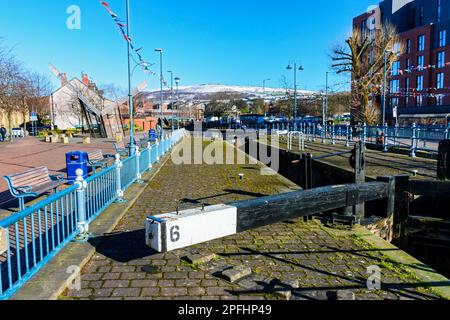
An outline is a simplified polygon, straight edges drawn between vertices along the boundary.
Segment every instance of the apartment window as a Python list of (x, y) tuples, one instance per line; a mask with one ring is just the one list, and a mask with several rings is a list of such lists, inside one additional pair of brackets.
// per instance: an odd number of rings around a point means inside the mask
[(400, 65), (400, 61), (397, 61), (393, 62), (391, 70), (391, 76), (397, 76), (399, 75)]
[(445, 30), (440, 30), (438, 36), (438, 45), (439, 47), (443, 47), (446, 46), (446, 30), (444, 29)]
[(420, 35), (418, 38), (418, 51), (423, 51), (425, 48), (425, 35)]
[(422, 95), (418, 95), (420, 96), (416, 96), (415, 101), (415, 105), (418, 106), (422, 106), (423, 100), (423, 99)]
[(442, 0), (437, 0), (437, 22), (443, 21), (442, 20)]
[(423, 25), (424, 23), (424, 5), (421, 5), (419, 9), (419, 25)]
[(422, 71), (424, 66), (424, 56), (418, 56), (417, 59), (417, 67), (418, 71)]
[(375, 18), (373, 17), (371, 17), (369, 23), (369, 36), (371, 41), (375, 40), (374, 39), (375, 22)]
[(409, 39), (407, 39), (406, 52), (408, 54), (410, 54), (411, 50), (411, 40)]
[(436, 81), (436, 88), (439, 89), (443, 89), (444, 85), (444, 73), (438, 73), (436, 76), (437, 80)]
[(417, 76), (416, 81), (416, 90), (418, 91), (422, 91), (423, 89), (423, 76), (421, 75), (419, 76)]
[(443, 51), (437, 53), (437, 67), (440, 68), (444, 67), (445, 63), (445, 52)]
[(438, 95), (436, 95), (436, 105), (438, 106), (442, 106), (444, 103), (444, 95), (440, 94)]
[(409, 70), (411, 66), (410, 58), (407, 58), (406, 61), (406, 65), (405, 63), (406, 69), (407, 70)]
[(367, 20), (363, 20), (361, 23), (361, 35), (363, 39), (366, 37), (366, 32)]
[(390, 93), (399, 93), (400, 91), (399, 80), (391, 80), (390, 83)]
[(411, 28), (415, 28), (416, 11), (414, 8), (410, 10), (409, 15), (409, 27)]

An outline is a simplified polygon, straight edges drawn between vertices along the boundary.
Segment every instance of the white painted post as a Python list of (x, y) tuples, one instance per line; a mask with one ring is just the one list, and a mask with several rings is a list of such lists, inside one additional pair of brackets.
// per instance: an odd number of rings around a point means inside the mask
[(363, 124), (363, 135), (362, 140), (364, 144), (366, 144), (367, 130), (367, 126), (365, 122)]
[(89, 224), (87, 223), (86, 208), (86, 195), (87, 183), (83, 177), (83, 169), (76, 169), (76, 175), (77, 177), (74, 184), (77, 186), (76, 192), (77, 208), (77, 228), (78, 234), (74, 241), (87, 241), (89, 236), (88, 231), (89, 233)]
[(335, 125), (333, 125), (335, 124), (331, 125), (331, 141), (332, 145), (335, 145)]
[(383, 148), (383, 152), (387, 153), (388, 151), (388, 147), (387, 149), (388, 143), (388, 126), (386, 122), (383, 129), (384, 135)]
[(326, 140), (326, 125), (327, 124), (323, 125), (321, 130), (322, 144), (325, 144), (326, 143), (325, 138)]
[(415, 144), (414, 146), (416, 139), (416, 132), (417, 128), (415, 123), (413, 123), (412, 128), (411, 145), (410, 155), (413, 159), (414, 158), (416, 157), (415, 150)]
[(135, 156), (136, 166), (136, 183), (141, 184), (143, 184), (141, 172), (140, 174), (140, 158), (141, 154), (139, 146), (136, 146)]
[(349, 147), (350, 145), (350, 124), (347, 124), (346, 127), (346, 147)]
[(147, 145), (147, 147), (149, 155), (148, 160), (149, 158), (148, 167), (149, 170), (152, 169), (152, 147), (151, 142), (148, 142)]
[(122, 163), (120, 154), (116, 154), (114, 159), (116, 159), (114, 164), (116, 169), (116, 194), (117, 198), (114, 203), (125, 203), (126, 201), (124, 198), (124, 193), (122, 189), (121, 176), (121, 170), (123, 166), (123, 163)]
[(156, 146), (156, 162), (159, 162), (160, 160), (160, 156), (159, 149), (160, 151), (159, 144), (160, 144), (159, 139), (156, 139), (155, 148)]

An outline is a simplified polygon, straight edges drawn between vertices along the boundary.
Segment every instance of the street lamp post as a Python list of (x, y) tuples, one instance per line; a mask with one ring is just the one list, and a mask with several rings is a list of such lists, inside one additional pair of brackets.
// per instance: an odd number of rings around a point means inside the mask
[(382, 124), (380, 124), (384, 127), (386, 119), (385, 121), (386, 104), (386, 100), (387, 74), (387, 55), (386, 57), (387, 52), (385, 49), (384, 54), (384, 70), (383, 89), (382, 108)]
[(180, 77), (176, 77), (175, 79), (176, 87), (176, 92), (177, 108), (177, 126), (179, 130), (180, 119), (179, 108), (179, 95), (178, 97), (179, 91), (179, 83), (181, 79)]
[(266, 116), (267, 116), (266, 109), (265, 96), (266, 82), (271, 80), (269, 77), (268, 79), (264, 79), (263, 82), (263, 104), (265, 115)]
[[(298, 63), (294, 62), (294, 66), (288, 65), (287, 70), (293, 70), (294, 72), (294, 123), (296, 123), (297, 115), (297, 71), (302, 71), (305, 69), (301, 66), (300, 65), (297, 69), (297, 64)], [(301, 114), (301, 111), (300, 112)]]
[(161, 49), (155, 49), (155, 52), (159, 52), (160, 56), (160, 104), (161, 112), (160, 117), (161, 129), (160, 138), (162, 139), (164, 131), (164, 116), (163, 105), (164, 101), (163, 90), (163, 50)]
[[(128, 67), (128, 101), (129, 105), (130, 125), (130, 145), (129, 143), (130, 156), (134, 155), (135, 153), (134, 127), (133, 103), (131, 88), (132, 87), (131, 80), (131, 43), (127, 40), (127, 45)], [(130, 38), (130, 7), (129, 0), (126, 0), (126, 17), (127, 33), (127, 37)]]
[(269, 81), (271, 81), (270, 77), (269, 79), (267, 79), (263, 80), (263, 95), (265, 95), (266, 82)]
[(328, 100), (329, 102), (328, 95), (328, 88), (329, 90), (328, 84), (328, 80), (329, 72), (326, 72), (326, 81), (325, 96), (325, 100), (323, 114), (323, 126), (325, 127), (326, 123), (327, 125), (328, 107)]
[(171, 119), (172, 133), (174, 130), (174, 114), (173, 107), (174, 109), (173, 92), (173, 71), (168, 71), (169, 74), (170, 72), (171, 78), (171, 93), (170, 97), (171, 105), (171, 110), (172, 116), (171, 114)]

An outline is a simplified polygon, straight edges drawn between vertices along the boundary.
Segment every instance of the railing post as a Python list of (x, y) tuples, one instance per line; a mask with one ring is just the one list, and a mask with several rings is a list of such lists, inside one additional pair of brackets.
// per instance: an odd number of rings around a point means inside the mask
[(156, 149), (156, 162), (159, 162), (160, 160), (160, 154), (159, 149), (160, 151), (160, 146), (159, 146), (160, 144), (159, 139), (156, 139), (155, 147)]
[(349, 147), (350, 145), (350, 126), (348, 123), (346, 126), (346, 147)]
[(383, 129), (384, 134), (383, 141), (383, 152), (386, 153), (388, 152), (387, 143), (388, 143), (387, 139), (388, 141), (388, 127), (387, 123), (385, 123)]
[(416, 157), (415, 150), (416, 132), (417, 128), (415, 123), (413, 123), (412, 128), (411, 145), (410, 151), (410, 155), (413, 159), (414, 158)]
[(124, 199), (124, 193), (122, 189), (121, 175), (121, 171), (123, 167), (123, 163), (122, 163), (120, 154), (116, 154), (115, 157), (116, 159), (114, 165), (115, 163), (116, 177), (116, 194), (117, 198), (114, 203), (125, 203), (128, 201)]
[[(365, 182), (365, 144), (361, 141), (356, 143), (354, 152), (355, 162), (355, 183), (360, 184)], [(355, 210), (354, 215), (360, 223), (365, 217), (365, 204), (355, 205)]]
[(365, 122), (363, 124), (362, 140), (364, 144), (366, 143), (367, 131), (367, 126)]
[(396, 123), (394, 129), (394, 134), (393, 141), (395, 147), (396, 145), (398, 133), (399, 125), (400, 124)]
[(87, 183), (83, 177), (83, 169), (76, 169), (76, 175), (77, 177), (74, 184), (77, 186), (76, 192), (77, 210), (77, 228), (78, 234), (73, 241), (80, 242), (86, 242), (89, 238), (89, 225), (87, 221), (86, 208), (86, 197)]
[(149, 142), (147, 143), (148, 155), (149, 153), (148, 160), (149, 160), (148, 163), (148, 169), (151, 170), (153, 166), (152, 165), (152, 146), (151, 142)]
[(321, 132), (322, 144), (325, 144), (326, 132), (326, 125), (325, 125), (323, 126), (322, 127)]
[(317, 129), (315, 122), (313, 125), (313, 132), (312, 134), (313, 138), (313, 142), (316, 142), (316, 127)]
[(142, 175), (140, 172), (140, 160), (141, 154), (140, 149), (137, 145), (136, 147), (135, 155), (136, 171), (136, 183), (141, 184), (143, 184), (144, 183), (142, 179)]
[(334, 124), (330, 126), (330, 130), (331, 140), (332, 145), (335, 145), (335, 128)]

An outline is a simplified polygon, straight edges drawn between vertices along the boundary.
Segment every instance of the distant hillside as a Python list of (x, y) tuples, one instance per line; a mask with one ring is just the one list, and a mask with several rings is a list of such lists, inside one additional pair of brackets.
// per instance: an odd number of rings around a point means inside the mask
[[(179, 99), (186, 101), (206, 101), (210, 100), (219, 93), (225, 93), (233, 96), (237, 96), (242, 99), (247, 99), (251, 100), (260, 98), (269, 99), (280, 99), (286, 97), (286, 89), (278, 88), (266, 88), (264, 93), (262, 87), (240, 86), (235, 86), (216, 84), (203, 84), (205, 85), (185, 86), (179, 88)], [(144, 92), (145, 97), (149, 99), (156, 100), (160, 98), (160, 91)], [(319, 92), (312, 91), (298, 90), (299, 96), (310, 96), (319, 94)], [(165, 99), (170, 94), (170, 90), (165, 90), (164, 95)]]

